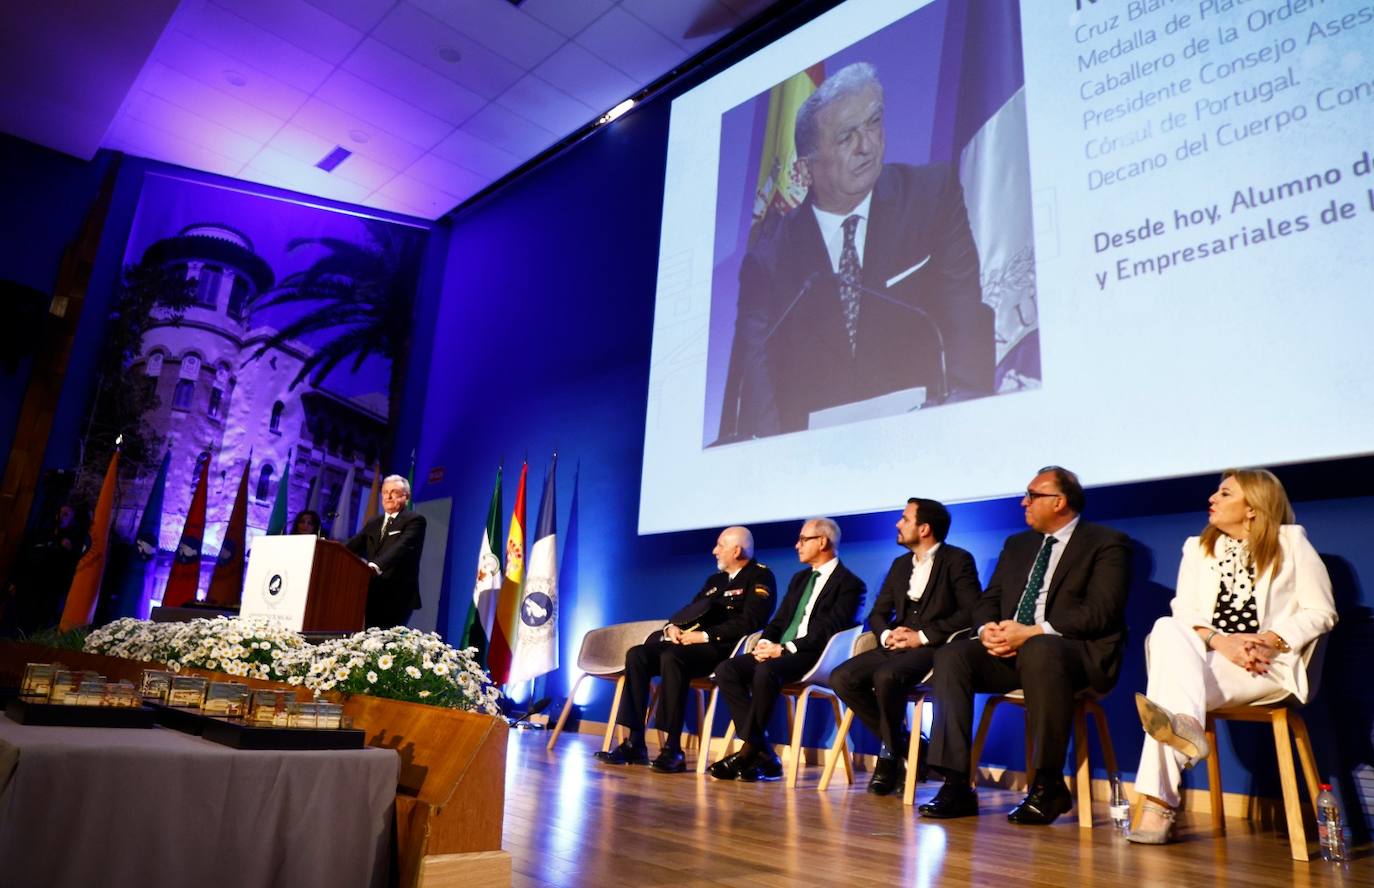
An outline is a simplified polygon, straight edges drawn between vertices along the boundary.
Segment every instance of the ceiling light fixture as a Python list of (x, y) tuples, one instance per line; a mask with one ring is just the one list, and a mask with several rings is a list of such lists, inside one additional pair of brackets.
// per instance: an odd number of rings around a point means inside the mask
[(244, 75), (237, 71), (230, 69), (225, 69), (222, 73), (226, 82), (235, 87), (241, 87), (246, 85), (247, 79)]
[(623, 101), (612, 108), (598, 120), (598, 125), (603, 125), (611, 122), (617, 119), (630, 110), (635, 104), (635, 100), (631, 98)]
[(314, 165), (325, 172), (331, 172), (348, 157), (353, 153), (341, 146), (337, 146), (324, 157)]
[(456, 63), (461, 60), (462, 56), (461, 51), (454, 47), (446, 45), (438, 48), (438, 55), (440, 59), (448, 63)]
[(351, 140), (357, 143), (362, 144), (369, 142), (370, 137), (368, 133), (359, 129), (352, 129), (348, 134)]

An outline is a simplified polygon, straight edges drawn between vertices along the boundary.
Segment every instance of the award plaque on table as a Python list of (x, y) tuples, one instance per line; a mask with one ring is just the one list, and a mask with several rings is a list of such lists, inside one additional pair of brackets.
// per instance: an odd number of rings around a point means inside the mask
[(302, 534), (256, 538), (250, 554), (241, 602), (240, 615), (266, 617), (289, 629), (308, 632), (356, 632), (364, 627), (367, 589), (372, 573), (365, 563), (340, 543)]

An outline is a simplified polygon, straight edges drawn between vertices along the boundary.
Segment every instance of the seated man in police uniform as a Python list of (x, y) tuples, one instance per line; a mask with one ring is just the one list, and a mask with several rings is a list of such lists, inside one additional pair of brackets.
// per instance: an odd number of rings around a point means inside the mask
[(629, 738), (610, 752), (597, 752), (596, 758), (614, 765), (649, 763), (645, 734), (646, 711), (653, 677), (661, 677), (655, 726), (668, 737), (651, 767), (661, 773), (678, 773), (686, 770), (681, 739), (690, 680), (710, 675), (718, 663), (729, 657), (740, 638), (765, 626), (776, 600), (776, 580), (771, 570), (753, 559), (754, 541), (749, 529), (736, 526), (722, 530), (713, 550), (719, 572), (711, 575), (691, 602), (671, 617), (667, 627), (627, 652), (625, 685), (616, 721), (629, 730)]

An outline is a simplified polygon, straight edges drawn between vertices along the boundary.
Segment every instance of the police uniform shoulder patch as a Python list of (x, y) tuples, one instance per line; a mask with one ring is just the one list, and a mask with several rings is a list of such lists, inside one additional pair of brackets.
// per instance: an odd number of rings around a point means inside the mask
[(753, 590), (756, 595), (766, 598), (770, 596), (771, 592), (766, 586), (758, 585)]

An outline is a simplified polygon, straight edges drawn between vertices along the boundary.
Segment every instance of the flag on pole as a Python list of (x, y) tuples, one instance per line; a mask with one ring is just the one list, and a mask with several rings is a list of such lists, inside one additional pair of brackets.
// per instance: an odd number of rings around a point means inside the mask
[(558, 667), (556, 520), (555, 488), (556, 454), (543, 488), (533, 544), (530, 549), (527, 575), (518, 615), (515, 653), (509, 682), (529, 681)]
[(312, 483), (307, 499), (306, 509), (322, 516), (321, 507), (325, 465), (324, 457), (321, 456), (319, 467), (315, 478)]
[(135, 536), (135, 543), (140, 557), (145, 561), (151, 560), (160, 547), (160, 535), (162, 514), (167, 476), (171, 459), (171, 450), (167, 449), (153, 484)]
[(174, 559), (162, 599), (162, 605), (166, 607), (179, 607), (195, 600), (201, 571), (201, 554), (206, 518), (206, 513), (209, 459), (208, 455), (200, 463), (199, 477), (188, 512), (182, 535), (174, 554)]
[(495, 484), (480, 545), (471, 603), (467, 610), (465, 624), (458, 644), (463, 647), (478, 647), (487, 651), (492, 634), (502, 574), (500, 557), (497, 553), (501, 531), (502, 471), (498, 468)]
[(116, 494), (121, 435), (117, 440), (103, 481), (90, 531), (91, 546), (78, 562), (68, 593), (59, 624), (60, 631), (88, 625), (93, 621), (107, 556), (108, 539)]
[(524, 575), (524, 534), (526, 487), (528, 467), (526, 462), (522, 467), (506, 543), (504, 577), (498, 597), (494, 622), (490, 637), (489, 668), (495, 684), (509, 684), (517, 635), (518, 612), (521, 604)]
[(407, 501), (406, 510), (414, 510), (414, 485), (416, 462), (416, 452), (413, 448), (411, 455), (409, 470), (407, 480), (411, 493)]
[(350, 465), (340, 492), (335, 518), (328, 538), (335, 540), (347, 540), (353, 535), (351, 525), (351, 503), (356, 468)]
[(379, 462), (375, 462), (372, 471), (373, 477), (367, 500), (367, 504), (362, 520), (358, 526), (359, 530), (378, 515), (380, 491), (382, 476)]
[(292, 452), (289, 448), (281, 477), (279, 481), (272, 511), (265, 531), (266, 535), (279, 535), (286, 533), (288, 517), (288, 504), (290, 469)]
[(208, 602), (227, 607), (237, 606), (240, 602), (244, 577), (249, 475), (250, 475), (251, 455), (245, 463), (236, 497), (218, 555), (207, 595)]

